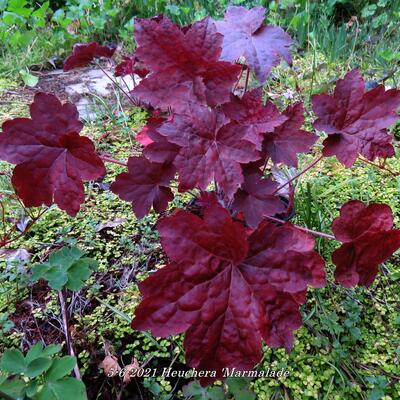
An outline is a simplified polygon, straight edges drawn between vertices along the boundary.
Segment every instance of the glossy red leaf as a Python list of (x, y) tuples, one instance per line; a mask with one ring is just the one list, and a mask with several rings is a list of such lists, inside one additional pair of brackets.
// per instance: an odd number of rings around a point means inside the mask
[[(243, 225), (234, 221), (224, 208), (213, 202), (204, 211), (204, 219), (182, 210), (158, 223), (162, 245), (171, 262), (139, 285), (143, 299), (136, 311), (132, 325), (134, 329), (149, 330), (156, 336), (165, 336), (186, 332), (184, 343), (187, 361), (190, 366), (199, 370), (215, 370), (218, 378), (222, 378), (222, 368), (236, 368), (240, 370), (250, 370), (261, 358), (261, 342), (263, 338), (269, 346), (283, 346), (290, 350), (293, 344), (293, 331), (301, 326), (299, 304), (305, 301), (305, 291), (308, 285), (321, 286), (325, 283), (324, 264), (320, 256), (313, 249), (315, 240), (289, 223), (279, 227), (269, 222), (264, 222), (249, 236)], [(217, 378), (203, 378), (200, 382), (204, 385), (213, 382)]]
[(136, 56), (123, 56), (123, 61), (116, 66), (115, 71), (115, 76), (119, 77), (123, 77), (127, 75), (131, 75), (135, 74), (144, 79), (149, 72), (149, 70), (144, 67), (137, 58)]
[(297, 167), (298, 161), (296, 156), (300, 153), (305, 153), (309, 151), (311, 147), (316, 141), (318, 137), (312, 133), (302, 130), (301, 128), (304, 122), (304, 107), (302, 103), (298, 103), (288, 107), (283, 114), (286, 118), (284, 122), (275, 128), (273, 132), (264, 136), (263, 147), (263, 151), (266, 156), (271, 158), (274, 163), (283, 163), (289, 166)]
[(79, 132), (82, 127), (76, 107), (70, 103), (62, 104), (53, 94), (37, 93), (30, 108), (31, 118), (18, 118), (7, 121), (1, 126), (3, 131), (0, 135), (0, 158), (17, 165), (13, 171), (12, 182), (18, 195), (27, 207), (38, 206), (44, 204), (49, 206), (54, 202), (62, 209), (72, 216), (76, 215), (84, 198), (84, 191), (83, 180), (93, 180), (99, 178), (105, 174), (105, 168), (100, 158), (96, 155), (94, 145), (90, 139), (80, 136)]
[(263, 24), (265, 16), (265, 8), (260, 6), (248, 10), (244, 7), (230, 6), (227, 10), (223, 21), (216, 21), (217, 30), (224, 35), (223, 45), (221, 59), (229, 61), (235, 61), (244, 55), (247, 65), (254, 71), (257, 78), (261, 83), (265, 82), (273, 67), (279, 64), (281, 57), (290, 65), (292, 61), (289, 49), (292, 43), (291, 37), (280, 28)]
[(343, 243), (341, 247), (334, 251), (332, 255), (332, 261), (336, 266), (335, 277), (337, 281), (346, 287), (352, 287), (357, 285), (370, 286), (378, 273), (379, 264), (387, 260), (400, 246), (400, 230), (393, 229), (393, 217), (392, 212), (389, 206), (384, 204), (372, 204), (367, 206), (362, 201), (350, 201), (343, 205), (340, 211), (340, 216), (333, 221), (332, 229), (337, 240)]
[(223, 113), (215, 109), (210, 110), (204, 107), (196, 107), (189, 110), (187, 114), (176, 114), (172, 121), (166, 122), (157, 130), (160, 134), (166, 137), (169, 142), (182, 146), (174, 161), (179, 173), (179, 190), (184, 191), (197, 187), (205, 191), (209, 183), (215, 180), (228, 198), (231, 198), (243, 181), (243, 177), (240, 164), (257, 160), (260, 156), (256, 149), (255, 145), (246, 139), (247, 128), (234, 122), (230, 122)]
[(73, 45), (73, 50), (70, 56), (65, 60), (64, 65), (64, 71), (68, 71), (78, 67), (82, 67), (87, 65), (96, 58), (103, 57), (107, 58), (111, 58), (117, 48), (109, 46), (102, 46), (95, 42), (85, 44), (80, 43)]
[(243, 212), (246, 222), (250, 228), (256, 228), (265, 216), (273, 216), (278, 213), (285, 211), (285, 207), (283, 203), (275, 192), (279, 185), (270, 178), (264, 178), (262, 172), (256, 167), (243, 168), (244, 177), (244, 181), (240, 188), (235, 194), (234, 201), (232, 206), (235, 211), (239, 212)]
[(171, 106), (176, 112), (185, 109), (189, 103), (207, 104), (213, 106), (229, 101), (230, 92), (240, 73), (241, 66), (218, 60), (221, 50), (222, 36), (216, 32), (215, 26), (209, 18), (196, 22), (185, 30), (181, 29), (167, 18), (163, 17), (154, 19), (137, 19), (135, 25), (135, 36), (138, 46), (135, 54), (152, 73), (133, 90), (134, 96), (156, 108), (166, 109)]
[(313, 109), (318, 118), (313, 125), (317, 130), (324, 131), (328, 134), (328, 138), (323, 142), (324, 146), (323, 152), (324, 156), (336, 156), (339, 161), (347, 167), (352, 165), (360, 154), (371, 161), (378, 157), (388, 158), (394, 156), (394, 149), (392, 145), (392, 137), (386, 130), (390, 125), (397, 121), (399, 117), (396, 113), (396, 109), (400, 106), (400, 91), (395, 89), (385, 90), (385, 86), (379, 86), (367, 92), (364, 89), (364, 81), (358, 70), (354, 70), (346, 74), (345, 78), (338, 81), (333, 95), (324, 94), (314, 95), (312, 99)]
[(271, 132), (278, 126), (288, 119), (286, 116), (281, 114), (274, 104), (269, 101), (264, 105), (262, 99), (262, 89), (259, 88), (245, 93), (242, 98), (232, 95), (230, 102), (223, 105), (223, 111), (230, 119), (248, 127), (246, 137), (260, 149), (263, 138), (265, 132)]
[(164, 163), (168, 164), (174, 161), (180, 149), (180, 146), (169, 142), (165, 136), (161, 135), (158, 131), (159, 129), (165, 121), (171, 121), (173, 117), (166, 118), (160, 115), (156, 114), (149, 118), (146, 124), (139, 133), (136, 140), (144, 146), (143, 154), (151, 161), (157, 163)]
[(153, 163), (142, 156), (140, 157), (130, 157), (128, 161), (128, 172), (124, 172), (118, 175), (111, 186), (111, 190), (119, 196), (123, 200), (131, 202), (134, 213), (139, 218), (144, 217), (149, 211), (152, 206), (156, 212), (162, 212), (167, 208), (168, 202), (173, 199), (173, 195), (169, 185), (170, 181), (174, 178), (175, 169), (172, 165), (168, 165)]

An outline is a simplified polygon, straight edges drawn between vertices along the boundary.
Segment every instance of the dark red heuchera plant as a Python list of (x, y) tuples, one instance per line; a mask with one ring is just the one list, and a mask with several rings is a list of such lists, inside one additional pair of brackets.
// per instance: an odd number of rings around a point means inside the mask
[[(301, 326), (300, 305), (305, 302), (307, 286), (322, 287), (325, 283), (324, 261), (315, 250), (313, 233), (343, 243), (332, 255), (336, 281), (347, 287), (372, 284), (380, 266), (400, 245), (400, 230), (393, 229), (392, 210), (386, 205), (350, 201), (342, 207), (332, 226), (334, 236), (309, 230), (287, 222), (293, 208), (293, 181), (327, 156), (334, 156), (348, 168), (361, 156), (368, 162), (394, 155), (392, 138), (386, 129), (398, 119), (396, 111), (400, 104), (400, 91), (380, 86), (366, 93), (360, 72), (354, 70), (338, 81), (333, 94), (319, 94), (312, 97), (315, 130), (327, 134), (321, 156), (287, 182), (279, 182), (269, 173), (271, 165), (297, 166), (297, 154), (309, 152), (319, 136), (301, 129), (304, 123), (304, 105), (298, 102), (282, 112), (270, 101), (263, 103), (261, 87), (248, 91), (249, 75), (253, 73), (261, 85), (266, 80), (272, 68), (282, 59), (291, 64), (289, 49), (292, 39), (280, 28), (264, 25), (264, 8), (229, 7), (223, 22), (206, 18), (185, 27), (178, 26), (163, 16), (135, 21), (135, 35), (138, 46), (135, 54), (126, 56), (116, 68), (116, 76), (136, 74), (143, 78), (130, 94), (134, 100), (148, 106), (153, 112), (137, 139), (143, 146), (143, 155), (129, 158), (126, 171), (118, 175), (110, 189), (122, 199), (130, 202), (137, 217), (141, 218), (153, 208), (157, 213), (165, 211), (174, 194), (170, 183), (177, 180), (179, 192), (196, 190), (195, 207), (175, 211), (158, 222), (162, 246), (170, 262), (139, 285), (143, 299), (136, 311), (132, 325), (134, 329), (149, 330), (158, 337), (186, 332), (184, 343), (188, 365), (200, 370), (215, 371), (215, 375), (201, 378), (204, 385), (222, 377), (222, 368), (251, 369), (260, 361), (262, 340), (272, 347), (284, 347), (289, 350), (293, 345), (293, 332)], [(0, 137), (0, 158), (16, 165), (12, 179), (17, 194), (27, 207), (54, 203), (74, 216), (84, 200), (83, 181), (101, 178), (106, 172), (102, 161), (114, 161), (96, 154), (92, 141), (78, 134), (82, 127), (75, 107), (68, 103), (62, 104), (52, 95), (39, 93), (31, 106), (31, 118), (18, 118), (4, 123)], [(112, 56), (113, 50), (92, 43), (76, 46), (66, 62), (65, 70), (86, 64), (96, 57)], [(244, 90), (237, 90), (240, 80), (245, 80)]]

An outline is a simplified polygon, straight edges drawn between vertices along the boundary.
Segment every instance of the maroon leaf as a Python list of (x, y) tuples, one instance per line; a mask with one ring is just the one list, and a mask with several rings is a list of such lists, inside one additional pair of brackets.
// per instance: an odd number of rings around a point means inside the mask
[(218, 378), (201, 378), (201, 384), (208, 384), (222, 377), (222, 368), (236, 368), (240, 370), (250, 370), (261, 358), (261, 339), (271, 346), (284, 346), (289, 350), (293, 344), (293, 331), (302, 325), (298, 306), (305, 301), (305, 291), (308, 285), (321, 286), (325, 283), (324, 264), (320, 256), (313, 249), (315, 240), (288, 223), (279, 227), (269, 222), (264, 222), (249, 236), (241, 224), (232, 220), (228, 212), (215, 203), (204, 210), (204, 219), (185, 211), (178, 211), (172, 216), (161, 220), (158, 225), (162, 245), (170, 260), (170, 264), (160, 270), (139, 285), (143, 299), (136, 311), (132, 325), (134, 329), (149, 330), (156, 336), (167, 336), (187, 331), (184, 343), (187, 361), (190, 366), (199, 370), (215, 370)]
[(347, 167), (351, 166), (360, 154), (371, 161), (378, 157), (390, 157), (394, 155), (394, 149), (391, 143), (393, 138), (385, 129), (398, 120), (396, 110), (400, 105), (400, 91), (395, 89), (385, 90), (385, 86), (379, 86), (372, 90), (364, 93), (364, 82), (358, 70), (354, 70), (346, 74), (345, 78), (338, 81), (333, 96), (326, 94), (314, 95), (312, 99), (313, 109), (318, 118), (314, 124), (315, 128), (328, 134), (328, 138), (323, 142), (324, 146), (323, 152), (324, 156), (336, 156), (339, 161)]
[(254, 167), (244, 168), (244, 181), (240, 189), (236, 192), (233, 204), (233, 209), (239, 212), (243, 212), (247, 224), (252, 228), (258, 227), (258, 225), (265, 216), (272, 216), (278, 213), (285, 211), (285, 206), (275, 192), (279, 185), (270, 178), (264, 179), (263, 175), (259, 169)]
[(340, 216), (333, 221), (332, 228), (336, 238), (343, 243), (341, 247), (334, 251), (332, 255), (332, 261), (336, 266), (335, 277), (337, 281), (346, 287), (351, 287), (357, 285), (370, 286), (378, 272), (378, 266), (390, 257), (400, 246), (400, 230), (393, 229), (393, 217), (392, 212), (389, 206), (384, 204), (373, 204), (366, 206), (362, 201), (350, 201), (343, 205), (340, 211)]
[(80, 136), (79, 132), (82, 127), (76, 107), (70, 103), (62, 104), (53, 94), (37, 93), (30, 108), (31, 119), (25, 118), (18, 118), (4, 122), (2, 128), (3, 132), (0, 136), (0, 158), (16, 165), (13, 173), (12, 182), (18, 195), (27, 207), (38, 206), (44, 204), (49, 206), (54, 202), (62, 209), (72, 216), (76, 215), (84, 198), (84, 188), (82, 180), (91, 180), (99, 178), (105, 174), (105, 168), (100, 158), (96, 155), (94, 145), (90, 139)]
[(145, 148), (143, 153), (150, 161), (158, 163), (164, 163), (168, 164), (173, 162), (180, 149), (180, 146), (169, 142), (165, 136), (161, 135), (158, 131), (159, 129), (165, 121), (172, 121), (172, 116), (167, 119), (157, 114), (156, 114), (149, 118), (146, 124), (136, 138)]
[(184, 31), (164, 17), (149, 20), (143, 19), (136, 20), (135, 29), (135, 37), (139, 46), (135, 54), (152, 73), (133, 90), (134, 96), (156, 108), (166, 109), (171, 106), (176, 112), (187, 108), (188, 103), (197, 103), (215, 106), (229, 100), (230, 90), (236, 81), (241, 70), (241, 66), (219, 60), (221, 49), (222, 36), (216, 32), (215, 26), (209, 18), (196, 22)]
[(64, 62), (64, 71), (68, 71), (75, 68), (85, 66), (91, 62), (94, 58), (103, 57), (107, 58), (111, 58), (117, 48), (109, 46), (102, 46), (95, 42), (85, 44), (79, 43), (74, 45), (72, 53)]
[(123, 61), (115, 67), (115, 76), (120, 77), (118, 76), (124, 77), (122, 76), (137, 74), (140, 78), (144, 78), (149, 72), (139, 61), (136, 56), (123, 56)]
[(261, 145), (263, 136), (262, 133), (271, 132), (288, 118), (285, 116), (280, 114), (280, 112), (272, 102), (268, 102), (264, 106), (262, 100), (262, 89), (260, 88), (244, 94), (242, 98), (232, 95), (230, 102), (223, 105), (223, 111), (230, 119), (248, 127), (246, 137), (261, 150)]
[(304, 107), (302, 103), (298, 103), (288, 107), (283, 114), (287, 119), (270, 134), (265, 135), (263, 143), (263, 150), (266, 156), (271, 158), (274, 163), (283, 163), (287, 165), (297, 167), (297, 154), (308, 152), (310, 148), (317, 140), (317, 136), (301, 129), (304, 122)]
[(223, 21), (216, 21), (217, 30), (224, 35), (223, 45), (221, 57), (221, 60), (234, 61), (244, 56), (248, 65), (255, 73), (258, 80), (263, 84), (270, 73), (272, 67), (279, 64), (280, 58), (284, 58), (288, 65), (292, 63), (289, 47), (292, 43), (291, 37), (280, 28), (263, 24), (265, 13), (265, 8), (260, 6), (248, 10), (244, 7), (230, 6), (227, 10)]
[(247, 128), (230, 121), (222, 113), (215, 109), (211, 110), (204, 107), (197, 107), (189, 110), (187, 115), (181, 114), (175, 115), (172, 121), (164, 123), (158, 130), (160, 134), (165, 136), (169, 142), (178, 144), (181, 148), (174, 161), (179, 173), (179, 190), (184, 191), (197, 187), (203, 190), (215, 179), (228, 198), (231, 198), (243, 181), (243, 177), (240, 164), (256, 160), (260, 158), (254, 144), (245, 139)]
[(132, 202), (132, 207), (134, 212), (138, 218), (144, 217), (149, 211), (152, 206), (158, 213), (164, 211), (167, 207), (169, 201), (173, 199), (173, 195), (169, 185), (170, 181), (174, 178), (175, 170), (173, 166), (149, 162), (144, 156), (139, 157), (130, 157), (128, 161), (128, 171), (118, 175), (111, 186), (111, 190), (118, 195), (121, 199)]

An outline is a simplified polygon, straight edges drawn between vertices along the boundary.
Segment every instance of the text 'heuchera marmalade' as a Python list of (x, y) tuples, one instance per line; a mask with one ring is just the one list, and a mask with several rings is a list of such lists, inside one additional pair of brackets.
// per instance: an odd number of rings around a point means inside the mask
[[(134, 74), (143, 78), (128, 96), (152, 112), (147, 123), (136, 138), (143, 146), (143, 156), (129, 158), (126, 171), (117, 176), (110, 189), (122, 199), (131, 202), (134, 213), (140, 219), (153, 208), (157, 213), (165, 211), (174, 194), (170, 183), (177, 181), (179, 192), (196, 190), (196, 202), (185, 210), (176, 210), (158, 222), (162, 246), (169, 260), (168, 264), (139, 285), (143, 299), (137, 308), (132, 325), (134, 329), (149, 330), (158, 337), (186, 332), (184, 343), (188, 365), (199, 370), (216, 370), (217, 378), (202, 378), (204, 386), (222, 377), (222, 368), (251, 369), (260, 361), (262, 339), (270, 346), (290, 349), (293, 345), (293, 332), (301, 326), (300, 305), (305, 302), (307, 286), (320, 287), (325, 284), (324, 261), (314, 249), (315, 242), (311, 233), (342, 242), (332, 255), (336, 281), (347, 287), (371, 284), (378, 272), (378, 267), (400, 247), (400, 230), (393, 229), (393, 215), (388, 205), (350, 201), (342, 206), (339, 217), (332, 222), (333, 235), (311, 231), (288, 222), (293, 211), (294, 189), (292, 182), (324, 157), (335, 156), (346, 167), (351, 167), (359, 156), (370, 162), (378, 158), (385, 159), (394, 155), (392, 137), (386, 129), (399, 118), (395, 111), (400, 105), (400, 91), (381, 86), (365, 92), (363, 79), (357, 70), (351, 71), (338, 81), (333, 94), (319, 94), (312, 97), (315, 130), (325, 134), (322, 153), (308, 167), (286, 182), (279, 182), (268, 172), (282, 164), (297, 168), (297, 154), (308, 153), (320, 136), (303, 130), (304, 106), (297, 102), (281, 112), (270, 100), (264, 104), (261, 87), (272, 70), (282, 59), (291, 64), (290, 47), (293, 41), (281, 28), (264, 25), (265, 9), (259, 6), (247, 11), (244, 7), (229, 7), (223, 21), (214, 21), (209, 17), (182, 28), (163, 16), (135, 20), (136, 52), (125, 56), (114, 72), (118, 76)], [(84, 201), (84, 180), (103, 179), (106, 172), (103, 161), (112, 161), (96, 152), (91, 139), (79, 135), (82, 128), (75, 106), (69, 103), (62, 104), (54, 95), (39, 93), (35, 97), (30, 109), (31, 118), (18, 118), (4, 122), (0, 136), (0, 158), (16, 165), (12, 180), (16, 193), (27, 207), (56, 204), (74, 217)], [(91, 43), (76, 45), (65, 63), (65, 70), (86, 65), (97, 57), (113, 57), (115, 49)], [(260, 87), (248, 91), (248, 82), (253, 73)], [(245, 79), (244, 91), (237, 89)]]

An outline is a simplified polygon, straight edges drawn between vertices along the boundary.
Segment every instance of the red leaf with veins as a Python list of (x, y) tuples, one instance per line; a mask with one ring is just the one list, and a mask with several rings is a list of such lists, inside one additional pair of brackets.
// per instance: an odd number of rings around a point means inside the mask
[(224, 20), (215, 22), (218, 31), (224, 35), (223, 45), (221, 59), (229, 61), (234, 61), (238, 59), (243, 55), (246, 59), (247, 65), (254, 71), (257, 78), (261, 83), (265, 82), (273, 67), (279, 64), (281, 57), (290, 65), (292, 61), (289, 49), (292, 42), (291, 37), (280, 28), (268, 25), (263, 25), (265, 14), (265, 8), (260, 6), (247, 10), (245, 7), (229, 6), (225, 14)]
[(115, 67), (115, 76), (119, 77), (120, 76), (132, 75), (135, 74), (142, 78), (146, 77), (149, 72), (139, 61), (136, 56), (123, 56), (123, 61)]
[(166, 163), (168, 164), (173, 162), (180, 149), (180, 146), (169, 142), (166, 137), (160, 134), (158, 130), (165, 121), (171, 121), (173, 117), (165, 118), (157, 114), (150, 117), (145, 125), (136, 138), (138, 142), (145, 146), (143, 153), (150, 161), (158, 163)]
[[(315, 240), (288, 223), (279, 227), (269, 222), (264, 222), (250, 236), (240, 223), (233, 221), (226, 209), (214, 204), (204, 210), (204, 219), (185, 211), (179, 211), (170, 217), (162, 219), (158, 224), (162, 245), (170, 260), (170, 264), (160, 270), (139, 285), (143, 299), (136, 311), (132, 325), (134, 329), (151, 330), (154, 336), (165, 336), (186, 332), (185, 342), (186, 358), (190, 366), (199, 370), (215, 370), (218, 378), (222, 378), (222, 368), (236, 368), (240, 370), (250, 370), (261, 358), (261, 342), (263, 338), (269, 346), (284, 346), (289, 350), (293, 344), (293, 331), (301, 326), (299, 304), (303, 302), (307, 285), (323, 286), (325, 281), (323, 260), (313, 249)], [(204, 385), (213, 382), (217, 378), (203, 378), (200, 382)]]
[(96, 155), (94, 145), (90, 139), (80, 136), (79, 132), (82, 128), (77, 109), (73, 104), (69, 103), (62, 104), (53, 94), (37, 93), (30, 108), (31, 118), (18, 118), (7, 121), (2, 125), (3, 132), (0, 136), (0, 158), (17, 165), (13, 171), (12, 182), (18, 195), (27, 207), (38, 206), (44, 204), (49, 206), (54, 202), (71, 216), (75, 216), (84, 200), (84, 191), (83, 180), (93, 180), (99, 178), (105, 174), (105, 168), (100, 158)]
[(392, 212), (389, 206), (385, 204), (373, 204), (366, 206), (363, 202), (354, 200), (348, 202), (341, 207), (340, 216), (333, 221), (332, 230), (337, 240), (343, 243), (341, 247), (335, 250), (332, 256), (332, 261), (336, 266), (335, 277), (337, 281), (346, 287), (352, 287), (357, 285), (370, 286), (378, 273), (378, 266), (389, 258), (400, 246), (400, 230), (393, 229), (393, 217)]
[(168, 207), (168, 202), (174, 198), (171, 189), (168, 187), (175, 174), (175, 168), (171, 165), (167, 165), (149, 162), (144, 156), (139, 157), (130, 157), (128, 161), (128, 172), (124, 172), (118, 175), (111, 186), (111, 190), (119, 196), (123, 200), (131, 202), (134, 213), (139, 218), (144, 217), (149, 211), (152, 206), (158, 213), (163, 211)]
[(64, 62), (64, 71), (68, 71), (78, 67), (82, 67), (87, 65), (96, 58), (100, 57), (111, 58), (115, 51), (116, 47), (106, 46), (102, 46), (94, 42), (86, 44), (79, 43), (74, 45), (72, 53)]
[(302, 103), (298, 103), (288, 107), (283, 114), (287, 119), (285, 122), (275, 128), (273, 132), (264, 136), (263, 147), (263, 151), (267, 157), (270, 157), (274, 163), (283, 163), (287, 165), (297, 167), (298, 162), (296, 154), (308, 152), (311, 146), (315, 143), (318, 138), (316, 135), (301, 129), (304, 122), (304, 107)]
[(168, 142), (174, 143), (182, 147), (174, 161), (179, 173), (179, 190), (184, 191), (197, 187), (203, 190), (215, 179), (228, 198), (231, 198), (243, 181), (243, 177), (240, 163), (246, 163), (257, 160), (260, 156), (254, 144), (246, 140), (247, 127), (229, 121), (223, 113), (215, 109), (210, 110), (204, 107), (198, 107), (188, 110), (188, 115), (176, 114), (172, 121), (166, 122), (158, 129), (159, 133), (167, 138)]
[(273, 194), (279, 185), (270, 178), (264, 178), (259, 168), (255, 167), (243, 168), (244, 177), (244, 181), (240, 188), (236, 193), (234, 198), (233, 207), (234, 211), (243, 212), (247, 224), (252, 228), (256, 228), (263, 218), (267, 216), (272, 216), (278, 213), (285, 211), (285, 207), (277, 194)]
[(371, 161), (378, 157), (388, 158), (394, 156), (394, 149), (392, 145), (392, 137), (386, 130), (390, 125), (397, 121), (399, 117), (396, 113), (396, 109), (400, 106), (400, 91), (395, 89), (386, 90), (383, 85), (367, 92), (364, 91), (364, 81), (357, 69), (346, 74), (345, 78), (338, 81), (333, 95), (324, 94), (314, 95), (312, 99), (313, 109), (318, 118), (314, 123), (315, 128), (328, 134), (328, 138), (324, 142), (323, 156), (336, 156), (339, 161), (347, 167), (353, 165), (359, 154)]
[(176, 112), (187, 108), (189, 103), (198, 103), (213, 106), (229, 101), (230, 91), (237, 80), (242, 67), (228, 62), (219, 61), (221, 50), (222, 36), (218, 34), (212, 21), (208, 18), (199, 21), (184, 30), (181, 29), (167, 18), (147, 19), (137, 19), (135, 25), (135, 36), (138, 46), (135, 54), (152, 73), (133, 90), (134, 96), (156, 108), (166, 109), (171, 106)]
[(271, 132), (278, 126), (288, 119), (285, 115), (281, 115), (279, 111), (273, 103), (268, 101), (264, 106), (262, 99), (262, 89), (259, 88), (245, 93), (242, 98), (232, 95), (230, 102), (223, 105), (223, 110), (226, 116), (235, 121), (249, 128), (245, 136), (261, 150), (261, 144), (263, 136), (262, 133)]

